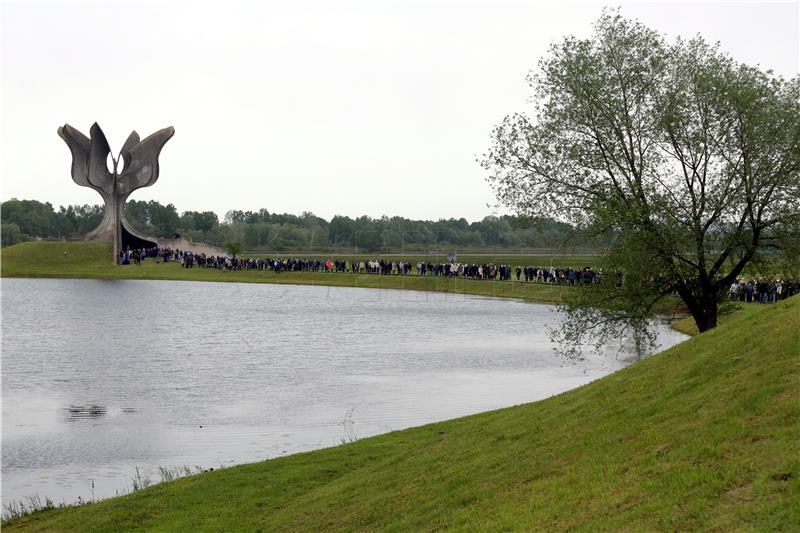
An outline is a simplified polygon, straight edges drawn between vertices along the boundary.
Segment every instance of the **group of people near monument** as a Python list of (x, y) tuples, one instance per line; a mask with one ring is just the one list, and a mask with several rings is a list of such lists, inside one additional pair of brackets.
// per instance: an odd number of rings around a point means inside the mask
[[(314, 258), (247, 258), (224, 255), (212, 255), (168, 248), (142, 248), (122, 251), (119, 258), (120, 264), (141, 264), (142, 260), (149, 258), (165, 262), (178, 262), (184, 268), (200, 267), (228, 271), (270, 271), (278, 274), (282, 272), (308, 272), (353, 273), (383, 275), (409, 275), (455, 277), (478, 280), (518, 281), (558, 285), (578, 285), (598, 283), (603, 279), (603, 269), (542, 266), (514, 266), (490, 262), (478, 264), (453, 261), (435, 262), (420, 261), (415, 264), (404, 260), (392, 260), (380, 259), (351, 261)], [(728, 294), (729, 300), (740, 302), (774, 303), (800, 292), (800, 282), (786, 279), (740, 279), (731, 285)], [(622, 283), (622, 273), (615, 273), (616, 283)]]
[(578, 268), (522, 266), (513, 267), (507, 264), (497, 264), (490, 262), (478, 264), (453, 261), (421, 261), (414, 264), (408, 261), (379, 259), (354, 261), (306, 258), (247, 258), (224, 255), (217, 256), (170, 248), (149, 248), (145, 249), (127, 249), (120, 253), (119, 264), (140, 264), (144, 258), (154, 258), (164, 262), (178, 262), (184, 268), (202, 267), (227, 271), (231, 270), (270, 271), (277, 273), (286, 272), (343, 272), (383, 275), (410, 275), (456, 277), (479, 280), (510, 281), (515, 275), (517, 281), (567, 285), (599, 282), (603, 271), (596, 271), (590, 267)]
[(178, 260), (178, 255), (172, 249), (155, 247), (150, 247), (146, 248), (134, 248), (136, 249), (127, 248), (120, 251), (117, 260), (118, 264), (125, 265), (140, 265), (143, 260), (147, 258), (160, 260), (166, 263), (171, 260)]

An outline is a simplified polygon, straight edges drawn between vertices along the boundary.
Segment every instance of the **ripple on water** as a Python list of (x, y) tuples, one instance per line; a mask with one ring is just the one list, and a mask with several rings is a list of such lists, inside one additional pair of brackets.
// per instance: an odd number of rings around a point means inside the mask
[[(560, 319), (552, 307), (515, 301), (426, 293), (367, 289), (188, 282), (2, 279), (2, 463), (4, 500), (26, 496), (34, 490), (57, 501), (88, 497), (92, 479), (99, 498), (127, 489), (137, 466), (157, 480), (157, 466), (199, 465), (204, 468), (250, 461), (337, 444), (341, 441), (543, 398), (579, 385), (622, 367), (624, 356), (593, 356), (576, 366), (565, 366), (554, 354), (546, 329)], [(667, 346), (685, 338), (661, 327), (661, 342)]]

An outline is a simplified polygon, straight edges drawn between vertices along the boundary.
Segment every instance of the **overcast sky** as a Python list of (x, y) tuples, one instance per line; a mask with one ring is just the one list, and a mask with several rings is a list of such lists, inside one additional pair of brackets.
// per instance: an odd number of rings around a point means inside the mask
[[(229, 209), (300, 213), (309, 210), (321, 216), (397, 215), (428, 219), (459, 217), (476, 220), (493, 213), (495, 201), (476, 158), (488, 148), (490, 129), (508, 113), (525, 109), (529, 91), (524, 78), (552, 42), (568, 34), (588, 36), (605, 3), (546, 1), (377, 1), (264, 2), (24, 1), (2, 1), (2, 198), (37, 199), (59, 205), (100, 202), (99, 194), (71, 182), (69, 151), (55, 130), (66, 122), (87, 134), (94, 120), (101, 125), (115, 154), (133, 128), (143, 137), (170, 124), (177, 130), (160, 155), (161, 176), (154, 186), (136, 191), (131, 198), (172, 203), (180, 210), (214, 210), (221, 216)], [(740, 60), (789, 77), (798, 74), (800, 12), (796, 2), (620, 2), (623, 16), (636, 18), (670, 37), (700, 33)]]

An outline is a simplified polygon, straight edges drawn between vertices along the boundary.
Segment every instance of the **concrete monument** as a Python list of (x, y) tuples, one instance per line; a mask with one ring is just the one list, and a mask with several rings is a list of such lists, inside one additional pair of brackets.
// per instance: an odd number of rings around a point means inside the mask
[(108, 157), (111, 152), (105, 135), (96, 122), (90, 129), (90, 139), (68, 124), (58, 129), (58, 134), (67, 143), (72, 155), (71, 177), (78, 185), (92, 188), (102, 196), (105, 203), (104, 218), (96, 229), (86, 235), (85, 240), (99, 240), (113, 242), (115, 263), (121, 251), (129, 247), (134, 248), (156, 246), (156, 240), (141, 234), (134, 230), (125, 218), (123, 208), (125, 201), (134, 190), (154, 184), (159, 176), (158, 158), (163, 145), (174, 135), (174, 128), (170, 127), (158, 131), (142, 140), (134, 130), (123, 145), (117, 158), (112, 157), (113, 171), (109, 168)]

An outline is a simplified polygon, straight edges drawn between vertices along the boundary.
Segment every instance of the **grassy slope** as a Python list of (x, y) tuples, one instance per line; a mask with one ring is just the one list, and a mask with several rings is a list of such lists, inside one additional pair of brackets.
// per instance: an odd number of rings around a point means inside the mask
[[(718, 317), (718, 324), (722, 325), (734, 318), (750, 317), (758, 313), (760, 308), (764, 306), (761, 304), (755, 304), (739, 303), (729, 312), (727, 311)], [(691, 315), (686, 315), (670, 323), (671, 327), (676, 330), (687, 335), (694, 336), (699, 334), (699, 330)]]
[(357, 529), (426, 530), (444, 528), (471, 530), (717, 530), (800, 530), (800, 346), (800, 298), (774, 305), (762, 306), (729, 316), (721, 327), (591, 384), (543, 401), (370, 438), (347, 445), (211, 472), (91, 505), (39, 513), (5, 525), (7, 530), (118, 531), (140, 527), (155, 530), (286, 530)]
[[(159, 264), (147, 259), (142, 266), (116, 266), (110, 263), (111, 249), (109, 244), (96, 243), (33, 242), (20, 244), (2, 249), (1, 277), (133, 279), (193, 280), (198, 281), (304, 284), (332, 286), (348, 286), (374, 288), (426, 290), (487, 296), (509, 297), (544, 302), (560, 302), (561, 287), (515, 282), (480, 281), (429, 276), (390, 276), (346, 274), (342, 273), (283, 273), (242, 271), (230, 272), (199, 268), (183, 269), (176, 263)], [(546, 257), (548, 261), (553, 260), (555, 264), (568, 264), (575, 258), (567, 257)], [(581, 265), (587, 259), (580, 256)], [(68, 251), (68, 258), (64, 257), (64, 250)]]

